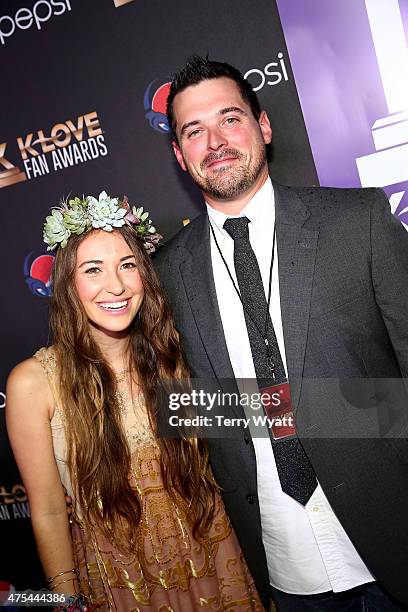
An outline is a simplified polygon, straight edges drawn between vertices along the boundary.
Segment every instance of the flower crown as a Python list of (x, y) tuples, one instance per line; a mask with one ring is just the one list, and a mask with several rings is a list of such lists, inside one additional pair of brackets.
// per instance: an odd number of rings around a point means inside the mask
[(79, 235), (92, 229), (101, 229), (109, 232), (126, 224), (132, 227), (138, 236), (143, 239), (145, 247), (149, 253), (153, 253), (162, 237), (153, 225), (148, 212), (144, 212), (143, 207), (131, 207), (126, 196), (121, 200), (108, 196), (106, 192), (102, 191), (97, 200), (94, 196), (76, 197), (67, 201), (62, 201), (61, 206), (53, 208), (51, 215), (47, 216), (44, 225), (43, 236), (44, 242), (48, 245), (47, 250), (52, 251), (58, 246), (64, 249), (71, 234)]

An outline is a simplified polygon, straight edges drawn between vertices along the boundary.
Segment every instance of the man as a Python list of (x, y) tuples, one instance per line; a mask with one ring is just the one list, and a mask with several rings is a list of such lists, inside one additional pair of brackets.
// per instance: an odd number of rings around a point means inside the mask
[[(158, 272), (171, 302), (193, 377), (215, 379), (220, 389), (226, 389), (226, 380), (235, 378), (240, 389), (243, 379), (256, 379), (260, 388), (271, 386), (286, 394), (289, 375), (296, 426), (281, 436), (251, 437), (243, 426), (234, 437), (225, 428), (225, 439), (209, 439), (211, 462), (216, 479), (222, 488), (225, 505), (266, 608), (271, 593), (280, 611), (315, 610), (398, 610), (408, 603), (408, 456), (406, 396), (389, 385), (378, 391), (374, 379), (400, 379), (408, 375), (408, 235), (392, 214), (381, 189), (289, 188), (270, 182), (265, 150), (272, 137), (271, 124), (248, 83), (233, 66), (195, 57), (174, 77), (168, 100), (168, 116), (174, 135), (173, 149), (179, 164), (201, 189), (208, 210), (184, 229), (157, 255)], [(402, 403), (403, 409), (396, 415), (391, 411)], [(358, 385), (365, 379), (369, 387)]]

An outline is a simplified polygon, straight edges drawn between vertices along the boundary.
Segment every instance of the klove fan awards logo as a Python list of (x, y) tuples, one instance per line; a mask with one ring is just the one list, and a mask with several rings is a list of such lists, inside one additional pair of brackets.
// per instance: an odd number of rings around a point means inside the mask
[(30, 510), (27, 495), (24, 486), (19, 483), (11, 485), (13, 486), (0, 485), (0, 521), (30, 518)]
[(150, 126), (156, 131), (163, 133), (170, 133), (170, 128), (166, 114), (167, 100), (171, 83), (166, 80), (165, 82), (155, 79), (147, 87), (144, 94), (144, 104), (145, 116), (148, 121)]
[(57, 123), (46, 130), (42, 129), (16, 137), (17, 150), (22, 162), (12, 163), (7, 142), (0, 143), (0, 188), (12, 185), (16, 183), (37, 178), (82, 163), (107, 155), (108, 151), (98, 117), (97, 112), (93, 111), (61, 123)]

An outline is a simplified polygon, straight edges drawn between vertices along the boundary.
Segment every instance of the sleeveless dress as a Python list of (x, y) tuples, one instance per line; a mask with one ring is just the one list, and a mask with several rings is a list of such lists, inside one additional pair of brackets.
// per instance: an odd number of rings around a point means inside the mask
[(159, 450), (148, 422), (147, 413), (136, 406), (122, 393), (118, 394), (124, 428), (131, 453), (131, 483), (137, 489), (142, 509), (134, 553), (124, 555), (113, 541), (108, 541), (94, 526), (87, 523), (74, 499), (74, 493), (66, 461), (66, 449), (63, 408), (59, 401), (56, 357), (51, 349), (42, 348), (35, 355), (43, 367), (54, 396), (56, 407), (51, 423), (54, 452), (63, 486), (73, 499), (74, 514), (71, 527), (75, 564), (80, 573), (81, 590), (98, 610), (128, 612), (186, 612), (224, 610), (232, 612), (260, 612), (264, 610), (223, 505), (221, 497), (217, 496), (214, 518), (206, 538), (193, 538), (188, 515), (188, 504), (182, 498), (176, 506), (164, 487), (160, 471)]

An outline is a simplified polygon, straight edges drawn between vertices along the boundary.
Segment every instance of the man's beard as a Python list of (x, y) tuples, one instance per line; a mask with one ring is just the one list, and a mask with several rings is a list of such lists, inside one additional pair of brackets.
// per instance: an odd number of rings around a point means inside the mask
[(231, 200), (245, 192), (253, 185), (260, 174), (266, 162), (266, 151), (263, 143), (256, 152), (256, 156), (250, 165), (245, 165), (245, 156), (238, 150), (231, 148), (227, 148), (217, 153), (215, 152), (208, 154), (201, 164), (201, 168), (204, 172), (209, 164), (222, 159), (232, 157), (237, 159), (241, 163), (234, 162), (233, 166), (220, 167), (210, 176), (199, 177), (195, 176), (194, 179), (196, 183), (203, 192), (217, 199)]

